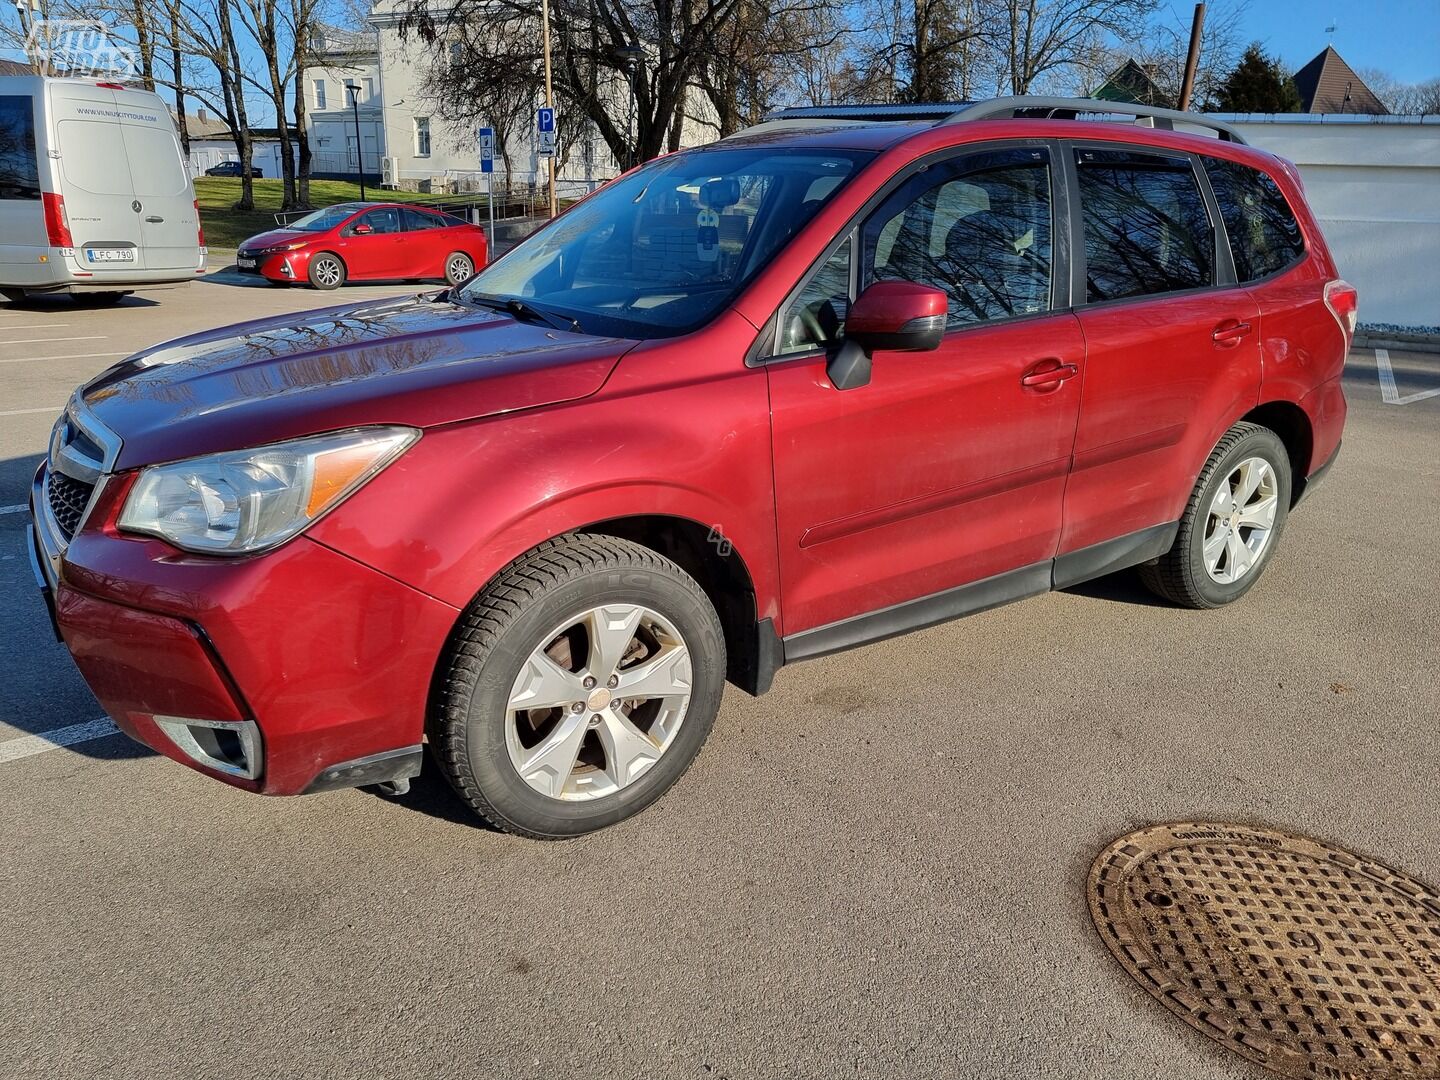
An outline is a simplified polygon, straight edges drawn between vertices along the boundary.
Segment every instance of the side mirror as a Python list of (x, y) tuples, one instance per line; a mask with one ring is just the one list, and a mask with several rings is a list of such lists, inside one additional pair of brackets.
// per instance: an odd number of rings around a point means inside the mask
[(871, 355), (878, 350), (901, 351), (929, 351), (938, 348), (945, 334), (948, 314), (948, 296), (943, 290), (907, 281), (880, 281), (867, 287), (851, 306), (845, 322), (844, 340), (827, 365), (827, 374), (837, 389), (845, 390), (867, 385), (871, 376)]
[(368, 224), (361, 223), (356, 225), (352, 231), (353, 235), (368, 235), (373, 233), (373, 227)]

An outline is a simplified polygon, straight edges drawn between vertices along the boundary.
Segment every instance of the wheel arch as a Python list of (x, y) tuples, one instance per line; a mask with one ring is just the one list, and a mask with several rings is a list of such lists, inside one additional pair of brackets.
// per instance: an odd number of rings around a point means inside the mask
[(1290, 461), (1292, 476), (1291, 505), (1295, 504), (1302, 495), (1312, 463), (1314, 443), (1314, 432), (1310, 418), (1302, 408), (1292, 402), (1277, 400), (1258, 405), (1240, 419), (1272, 430), (1281, 440), (1285, 447)]

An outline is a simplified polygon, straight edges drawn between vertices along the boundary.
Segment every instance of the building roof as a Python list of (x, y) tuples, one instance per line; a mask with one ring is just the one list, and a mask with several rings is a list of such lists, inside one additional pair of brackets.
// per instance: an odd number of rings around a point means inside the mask
[(1292, 76), (1302, 101), (1302, 111), (1310, 113), (1350, 113), (1384, 115), (1390, 112), (1331, 45), (1324, 50)]
[(1165, 107), (1173, 107), (1175, 103), (1160, 88), (1152, 75), (1153, 67), (1142, 65), (1132, 58), (1128, 58), (1124, 64), (1112, 72), (1102, 84), (1089, 95), (1093, 98), (1130, 104), (1141, 104)]
[(211, 114), (206, 110), (202, 109), (196, 114), (186, 114), (186, 128), (188, 136), (193, 139), (224, 138), (230, 138), (230, 128), (224, 119)]
[(0, 76), (28, 76), (36, 74), (29, 64), (0, 58)]

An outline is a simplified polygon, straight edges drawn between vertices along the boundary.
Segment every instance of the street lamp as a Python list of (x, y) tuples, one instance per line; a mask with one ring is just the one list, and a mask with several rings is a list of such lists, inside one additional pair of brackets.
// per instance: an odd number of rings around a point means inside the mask
[(346, 89), (353, 112), (356, 143), (357, 169), (357, 178), (359, 189), (360, 201), (366, 201), (363, 167), (363, 145), (361, 140), (358, 108), (359, 86), (352, 81), (345, 84)]
[(626, 171), (635, 166), (638, 155), (638, 149), (633, 129), (636, 118), (636, 76), (640, 62), (645, 58), (645, 50), (638, 46), (615, 46), (611, 51), (613, 57), (626, 73), (629, 84), (630, 95), (627, 122), (628, 159), (626, 165)]

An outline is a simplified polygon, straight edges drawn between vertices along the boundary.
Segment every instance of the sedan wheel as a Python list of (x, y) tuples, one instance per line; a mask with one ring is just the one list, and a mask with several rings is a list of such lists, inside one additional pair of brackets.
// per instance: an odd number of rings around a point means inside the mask
[(469, 256), (463, 253), (456, 252), (451, 254), (446, 260), (445, 269), (445, 278), (451, 286), (459, 285), (474, 275), (474, 265)]
[(344, 283), (346, 276), (345, 266), (338, 256), (326, 252), (314, 256), (310, 261), (308, 275), (310, 282), (315, 288), (326, 291), (336, 289)]
[(436, 679), (440, 693), (428, 727), (431, 751), (458, 793), (478, 813), (499, 828), (546, 840), (572, 836), (611, 825), (640, 811), (662, 795), (686, 770), (706, 740), (718, 708), (726, 669), (725, 637), (709, 597), (685, 571), (653, 550), (615, 537), (571, 534), (546, 542), (512, 564), (472, 603), (458, 625)]

